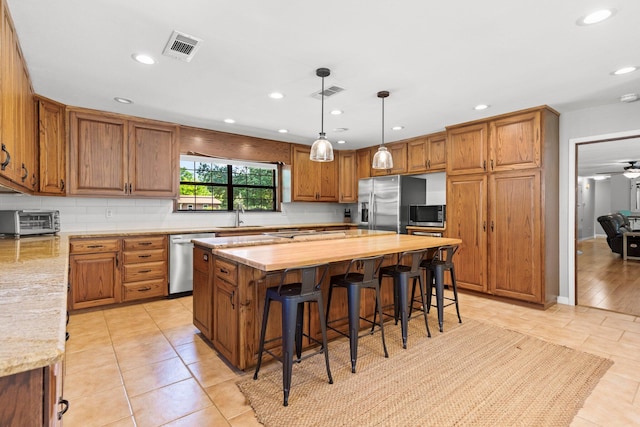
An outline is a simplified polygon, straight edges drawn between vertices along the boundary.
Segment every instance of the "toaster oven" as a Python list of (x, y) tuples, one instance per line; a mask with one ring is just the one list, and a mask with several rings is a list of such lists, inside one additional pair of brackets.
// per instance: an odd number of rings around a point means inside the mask
[(18, 236), (34, 235), (55, 233), (60, 231), (59, 211), (55, 210), (4, 210), (0, 212), (0, 234)]

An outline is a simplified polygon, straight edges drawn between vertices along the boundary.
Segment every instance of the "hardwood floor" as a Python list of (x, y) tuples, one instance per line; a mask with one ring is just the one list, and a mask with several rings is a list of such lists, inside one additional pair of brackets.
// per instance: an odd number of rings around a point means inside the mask
[(579, 241), (578, 246), (579, 253), (576, 258), (577, 272), (576, 280), (577, 284), (576, 296), (578, 305), (598, 308), (636, 316), (640, 316), (640, 261), (631, 260), (623, 261), (621, 256), (612, 252), (608, 246), (605, 237)]

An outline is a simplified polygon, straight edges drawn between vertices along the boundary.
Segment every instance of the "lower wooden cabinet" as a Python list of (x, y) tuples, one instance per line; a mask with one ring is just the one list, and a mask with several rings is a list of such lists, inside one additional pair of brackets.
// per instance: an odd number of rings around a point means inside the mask
[(46, 426), (53, 427), (62, 426), (63, 415), (69, 407), (69, 402), (62, 397), (63, 384), (63, 363), (59, 362), (53, 365), (6, 376), (0, 378), (0, 426), (38, 427)]
[(212, 325), (213, 321), (212, 317), (213, 291), (213, 258), (210, 250), (194, 246), (193, 264), (193, 323), (207, 339), (212, 340)]
[(239, 311), (238, 306), (237, 283), (237, 264), (217, 258), (215, 261), (214, 270), (213, 293), (213, 306), (212, 341), (215, 348), (227, 359), (235, 366), (238, 362), (238, 315)]
[(70, 240), (70, 271), (69, 278), (71, 294), (69, 301), (69, 308), (74, 310), (154, 297), (166, 296), (168, 291), (168, 276), (167, 235), (157, 236), (129, 236), (122, 238), (91, 238)]

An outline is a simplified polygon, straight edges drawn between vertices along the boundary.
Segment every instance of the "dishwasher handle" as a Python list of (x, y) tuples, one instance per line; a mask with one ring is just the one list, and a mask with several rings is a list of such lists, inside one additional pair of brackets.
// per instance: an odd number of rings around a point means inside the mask
[(171, 241), (171, 244), (178, 244), (183, 245), (192, 244), (192, 243), (191, 239), (177, 239)]

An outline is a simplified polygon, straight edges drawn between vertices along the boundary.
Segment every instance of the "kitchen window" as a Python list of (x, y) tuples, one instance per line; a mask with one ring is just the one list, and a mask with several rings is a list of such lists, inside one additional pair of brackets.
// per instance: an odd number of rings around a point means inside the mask
[(258, 211), (276, 211), (276, 201), (277, 165), (273, 164), (252, 163), (188, 155), (182, 155), (180, 159), (180, 195), (176, 205), (176, 211), (234, 211), (240, 204), (245, 210)]

